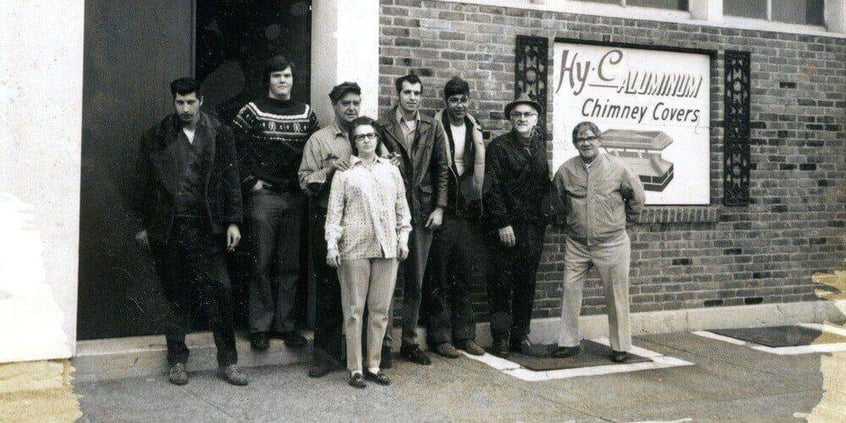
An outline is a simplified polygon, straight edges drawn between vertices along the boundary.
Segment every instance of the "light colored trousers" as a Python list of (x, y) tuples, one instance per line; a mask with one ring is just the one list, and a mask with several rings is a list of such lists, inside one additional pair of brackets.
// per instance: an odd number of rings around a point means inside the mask
[(630, 243), (627, 233), (623, 231), (617, 238), (599, 245), (587, 246), (573, 240), (570, 236), (566, 237), (565, 265), (561, 317), (561, 330), (558, 342), (559, 347), (571, 347), (579, 345), (581, 338), (578, 326), (583, 296), (583, 286), (590, 267), (596, 268), (603, 284), (609, 323), (609, 338), (612, 350), (628, 352), (631, 348), (631, 328), (629, 310), (629, 289)]
[(343, 260), (338, 270), (341, 292), (347, 353), (347, 368), (352, 372), (362, 372), (362, 322), (365, 303), (368, 309), (367, 338), (367, 369), (379, 369), (382, 343), (389, 321), (388, 311), (395, 287), (398, 263), (396, 259), (370, 258), (372, 259)]

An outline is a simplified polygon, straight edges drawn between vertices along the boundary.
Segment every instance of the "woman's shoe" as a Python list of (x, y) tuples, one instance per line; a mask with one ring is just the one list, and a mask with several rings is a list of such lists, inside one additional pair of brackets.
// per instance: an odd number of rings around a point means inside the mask
[(361, 373), (353, 373), (350, 377), (348, 383), (351, 387), (362, 389), (366, 387), (366, 382), (365, 382)]
[(365, 371), (365, 379), (376, 383), (380, 385), (387, 386), (392, 383), (389, 377), (384, 374), (383, 372), (379, 371), (378, 373), (374, 374), (368, 371)]

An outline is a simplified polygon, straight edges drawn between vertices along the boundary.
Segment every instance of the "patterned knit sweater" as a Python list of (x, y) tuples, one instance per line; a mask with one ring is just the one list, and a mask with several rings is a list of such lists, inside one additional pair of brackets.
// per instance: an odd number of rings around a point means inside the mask
[(248, 190), (259, 180), (269, 183), (272, 190), (279, 192), (299, 192), (298, 170), (303, 154), (303, 148), (309, 136), (319, 128), (317, 119), (309, 105), (295, 100), (278, 100), (267, 97), (249, 103), (243, 107), (233, 121), (237, 144), (243, 189)]

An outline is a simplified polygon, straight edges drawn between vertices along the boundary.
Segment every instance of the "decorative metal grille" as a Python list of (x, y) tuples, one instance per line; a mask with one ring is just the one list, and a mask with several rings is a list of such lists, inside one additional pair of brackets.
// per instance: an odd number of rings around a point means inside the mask
[(724, 130), (724, 206), (749, 206), (750, 158), (750, 56), (749, 52), (731, 51), (726, 51), (724, 59), (725, 65)]
[(537, 128), (542, 134), (546, 134), (547, 88), (548, 66), (548, 39), (544, 37), (528, 36), (517, 36), (516, 43), (515, 90), (514, 99), (526, 92), (531, 99), (539, 103), (544, 109), (544, 113), (540, 114)]

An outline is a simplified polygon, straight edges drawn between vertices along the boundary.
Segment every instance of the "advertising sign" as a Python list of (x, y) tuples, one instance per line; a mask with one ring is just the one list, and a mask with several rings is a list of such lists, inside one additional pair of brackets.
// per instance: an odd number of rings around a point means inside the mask
[(579, 122), (588, 121), (595, 123), (601, 131), (602, 151), (622, 158), (633, 172), (638, 175), (646, 191), (646, 205), (706, 205), (710, 203), (710, 60), (709, 55), (557, 42), (555, 46), (553, 86), (553, 168), (557, 169), (566, 160), (578, 154), (572, 143), (572, 130)]

